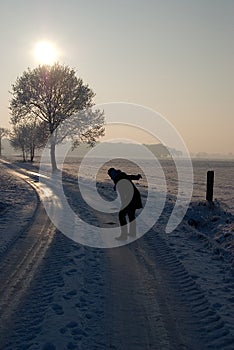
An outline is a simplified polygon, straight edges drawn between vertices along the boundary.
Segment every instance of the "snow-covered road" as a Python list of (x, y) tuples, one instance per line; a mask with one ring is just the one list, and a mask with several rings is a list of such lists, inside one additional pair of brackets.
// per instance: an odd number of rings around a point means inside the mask
[[(233, 348), (233, 334), (234, 328), (232, 312), (233, 304), (232, 294), (234, 282), (231, 273), (231, 263), (212, 249), (205, 239), (199, 239), (199, 233), (184, 222), (170, 235), (165, 235), (164, 230), (170, 208), (169, 203), (158, 222), (145, 236), (126, 246), (112, 249), (101, 249), (86, 247), (74, 242), (53, 228), (48, 219), (40, 203), (29, 228), (9, 247), (1, 262), (1, 295), (6, 295), (2, 300), (1, 337), (0, 350), (27, 349), (31, 350), (100, 349), (135, 350), (139, 349), (170, 350), (192, 349), (201, 350), (211, 349), (228, 350)], [(65, 192), (74, 208), (80, 207), (82, 202), (77, 186), (67, 177), (64, 182)], [(24, 173), (30, 179), (37, 180), (35, 173), (30, 175), (26, 170), (18, 169), (20, 174)], [(6, 301), (7, 297), (18, 302), (10, 304)], [(16, 259), (25, 256), (25, 264)], [(8, 310), (14, 310), (13, 318)], [(48, 194), (52, 188), (48, 187)]]

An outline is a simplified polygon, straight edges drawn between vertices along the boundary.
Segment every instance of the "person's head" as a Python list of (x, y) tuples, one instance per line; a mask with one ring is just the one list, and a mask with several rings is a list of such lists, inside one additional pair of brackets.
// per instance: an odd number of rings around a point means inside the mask
[(112, 167), (113, 168), (109, 168), (108, 170), (108, 174), (112, 180), (113, 180), (120, 171), (121, 170), (118, 170)]

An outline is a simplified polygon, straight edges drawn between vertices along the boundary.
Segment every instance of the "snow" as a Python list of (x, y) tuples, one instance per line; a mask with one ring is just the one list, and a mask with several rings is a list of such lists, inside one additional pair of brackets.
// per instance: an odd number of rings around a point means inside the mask
[(23, 181), (15, 175), (1, 163), (0, 164), (0, 215), (0, 257), (20, 235), (31, 220), (37, 205), (37, 196), (35, 192), (28, 183)]
[[(232, 349), (234, 337), (233, 298), (234, 280), (233, 276), (234, 192), (233, 178), (234, 162), (209, 161), (194, 161), (194, 184), (192, 201), (185, 217), (178, 227), (171, 233), (165, 235), (165, 228), (175, 202), (178, 189), (174, 164), (169, 161), (162, 162), (167, 184), (167, 196), (164, 211), (153, 227), (140, 239), (124, 247), (109, 249), (98, 249), (78, 244), (57, 231), (33, 279), (12, 319), (8, 330), (4, 335), (1, 349), (7, 350), (14, 349), (46, 350), (61, 349), (178, 349)], [(31, 167), (28, 163), (25, 168), (32, 173), (23, 173), (19, 178), (11, 168), (11, 164), (7, 167), (0, 163), (1, 184), (0, 211), (1, 260), (26, 227), (32, 222), (38, 199), (35, 193), (24, 176), (38, 180), (37, 164)], [(75, 160), (68, 160), (63, 168), (64, 191), (73, 210), (78, 211), (83, 207), (83, 219), (91, 224), (117, 227), (118, 220), (117, 213), (113, 212), (101, 216), (94, 215), (90, 207), (85, 205), (80, 196), (76, 182), (79, 162)], [(92, 162), (88, 172), (81, 178), (88, 188), (97, 180), (97, 190), (103, 198), (108, 200), (117, 198), (106, 172), (111, 162), (107, 162), (99, 171), (96, 180), (92, 174)], [(204, 202), (205, 192), (206, 170), (215, 170), (215, 199), (213, 207)], [(140, 173), (143, 171), (135, 164), (117, 160), (114, 165), (130, 173)], [(144, 176), (137, 184), (145, 202), (147, 195), (147, 183)], [(155, 185), (155, 192), (159, 191), (160, 177)], [(48, 191), (54, 188), (48, 186)]]

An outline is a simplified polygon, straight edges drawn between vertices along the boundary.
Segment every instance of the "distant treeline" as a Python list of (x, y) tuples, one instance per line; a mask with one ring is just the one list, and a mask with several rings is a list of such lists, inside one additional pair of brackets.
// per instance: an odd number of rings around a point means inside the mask
[[(122, 154), (127, 153), (131, 157), (144, 157), (145, 155), (144, 149), (142, 149), (142, 145), (129, 143), (112, 143), (104, 142), (107, 148), (109, 153), (113, 154), (113, 157), (118, 156), (121, 152)], [(151, 144), (149, 145), (143, 145), (154, 155), (158, 158), (171, 158), (172, 155), (179, 157), (182, 156), (181, 152), (173, 149), (168, 150), (164, 145), (160, 144)], [(20, 154), (20, 151), (16, 151), (11, 145), (10, 141), (7, 139), (2, 139), (2, 151), (3, 155), (13, 155)], [(80, 156), (82, 157), (90, 150), (89, 146), (85, 144), (81, 144), (81, 145), (74, 149), (69, 152), (69, 156), (74, 157)], [(37, 153), (38, 155), (42, 152), (39, 149)], [(105, 152), (101, 155), (105, 156)], [(64, 147), (62, 145), (58, 147)]]

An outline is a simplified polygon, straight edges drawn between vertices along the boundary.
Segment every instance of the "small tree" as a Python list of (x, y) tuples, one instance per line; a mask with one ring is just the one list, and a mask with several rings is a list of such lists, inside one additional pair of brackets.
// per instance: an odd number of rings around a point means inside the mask
[(21, 149), (24, 162), (28, 159), (28, 154), (30, 157), (30, 161), (33, 162), (35, 154), (35, 150), (43, 147), (46, 145), (48, 138), (48, 131), (46, 134), (46, 129), (43, 122), (39, 123), (35, 119), (27, 124), (23, 125), (17, 124), (13, 127), (13, 131), (11, 135), (10, 141), (12, 146), (16, 149)]
[(0, 156), (2, 156), (2, 139), (7, 136), (9, 135), (9, 130), (5, 128), (0, 128)]
[(22, 153), (23, 161), (26, 161), (27, 159), (27, 154), (29, 150), (28, 146), (29, 142), (29, 134), (28, 130), (26, 126), (21, 125), (13, 128), (13, 132), (11, 135), (10, 141), (12, 146), (16, 149), (20, 149)]
[[(10, 108), (12, 115), (11, 121), (14, 125), (26, 119), (31, 118), (32, 115), (44, 122), (50, 135), (50, 153), (51, 157), (52, 171), (57, 170), (55, 154), (55, 146), (66, 138), (71, 138), (76, 145), (80, 140), (92, 143), (100, 136), (104, 134), (104, 114), (100, 110), (85, 112), (89, 109), (93, 106), (93, 101), (94, 93), (88, 86), (84, 84), (81, 78), (77, 78), (75, 70), (57, 63), (51, 66), (47, 65), (39, 66), (32, 70), (28, 68), (12, 87), (12, 98), (10, 102)], [(62, 131), (58, 132), (58, 127), (71, 116), (71, 126), (69, 118), (69, 127), (66, 128), (66, 132)]]

